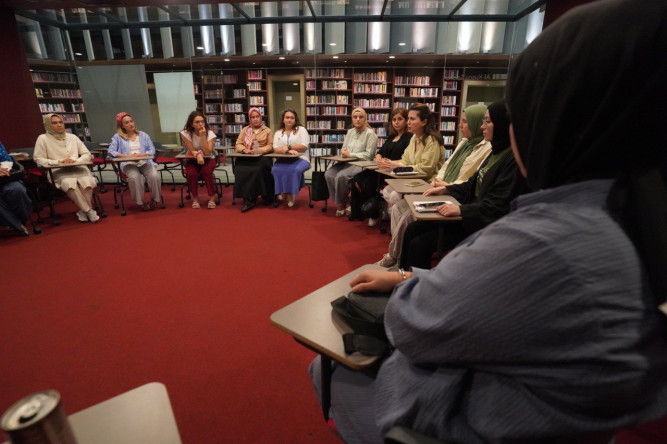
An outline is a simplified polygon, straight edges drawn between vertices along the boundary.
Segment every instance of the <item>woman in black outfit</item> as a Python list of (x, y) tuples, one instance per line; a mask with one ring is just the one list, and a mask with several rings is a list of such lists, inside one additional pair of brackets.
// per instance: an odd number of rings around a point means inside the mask
[[(384, 158), (391, 160), (400, 160), (412, 137), (412, 133), (407, 132), (407, 118), (408, 110), (404, 108), (396, 108), (391, 112), (388, 124), (388, 134), (382, 146), (377, 152), (374, 160), (377, 161)], [(353, 177), (352, 182), (355, 185), (351, 187), (351, 202), (352, 212), (348, 219), (362, 219), (360, 208), (364, 201), (376, 194), (378, 182), (377, 173), (370, 170), (365, 170)]]
[[(443, 204), (436, 210), (444, 216), (461, 216), (463, 220), (456, 222), (448, 222), (443, 233), (442, 246), (445, 250), (450, 250), (468, 236), (505, 215), (509, 212), (511, 200), (519, 194), (521, 181), (517, 181), (518, 169), (510, 148), (509, 123), (505, 100), (489, 105), (482, 123), (482, 128), (485, 139), (491, 141), (492, 151), (476, 173), (465, 183), (433, 188), (423, 194), (427, 195), (448, 194), (458, 200), (461, 205)], [(406, 269), (413, 267), (427, 269), (431, 268), (431, 258), (438, 246), (438, 224), (431, 221), (416, 221), (408, 225), (405, 233), (399, 265)]]

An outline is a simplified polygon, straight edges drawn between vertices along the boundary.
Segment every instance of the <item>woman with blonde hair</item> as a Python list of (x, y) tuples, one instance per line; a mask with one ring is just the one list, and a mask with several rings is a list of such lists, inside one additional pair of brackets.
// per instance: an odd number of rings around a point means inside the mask
[[(37, 138), (33, 155), (34, 160), (39, 166), (47, 167), (87, 163), (91, 162), (91, 154), (79, 138), (71, 133), (66, 132), (63, 120), (57, 113), (44, 114), (43, 121), (46, 132)], [(99, 217), (91, 205), (93, 193), (93, 188), (98, 184), (86, 166), (70, 166), (65, 168), (58, 168), (53, 170), (54, 186), (63, 191), (79, 208), (76, 215), (80, 222), (97, 222)]]
[[(352, 112), (352, 121), (353, 127), (347, 133), (341, 151), (341, 156), (354, 158), (357, 160), (371, 160), (374, 156), (377, 147), (378, 137), (367, 122), (367, 112), (362, 108), (355, 108)], [(347, 162), (340, 162), (325, 171), (325, 178), (330, 196), (337, 206), (336, 217), (341, 217), (347, 214), (349, 216), (351, 209), (348, 203), (350, 191), (349, 182), (351, 178), (362, 171), (361, 167), (351, 165)]]
[[(128, 178), (128, 183), (132, 199), (137, 205), (145, 210), (154, 209), (161, 200), (161, 183), (155, 162), (151, 159), (137, 161), (125, 162), (120, 163), (120, 169)], [(147, 155), (151, 158), (155, 156), (155, 149), (149, 135), (138, 130), (131, 115), (125, 112), (121, 112), (116, 115), (117, 132), (112, 138), (108, 151), (109, 156), (121, 158), (130, 158)], [(144, 203), (144, 178), (148, 185), (151, 195), (149, 203)]]

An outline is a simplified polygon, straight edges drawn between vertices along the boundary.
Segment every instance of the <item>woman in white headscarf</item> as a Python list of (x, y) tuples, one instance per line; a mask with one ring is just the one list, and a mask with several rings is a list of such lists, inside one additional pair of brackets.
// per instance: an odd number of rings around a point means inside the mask
[[(50, 113), (43, 116), (43, 122), (46, 133), (39, 136), (35, 144), (33, 156), (36, 163), (41, 166), (48, 166), (67, 165), (91, 162), (91, 154), (78, 137), (67, 132), (62, 118), (57, 114)], [(61, 168), (53, 170), (54, 185), (65, 193), (79, 208), (76, 215), (80, 222), (97, 222), (99, 217), (91, 205), (94, 186), (98, 185), (87, 166), (70, 166), (65, 168)]]

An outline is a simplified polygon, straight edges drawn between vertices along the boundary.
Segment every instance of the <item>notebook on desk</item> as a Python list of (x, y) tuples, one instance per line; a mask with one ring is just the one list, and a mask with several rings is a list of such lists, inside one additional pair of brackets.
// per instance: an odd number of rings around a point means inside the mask
[(421, 213), (430, 212), (436, 212), (438, 207), (444, 204), (453, 204), (454, 202), (446, 200), (439, 201), (416, 201), (413, 203), (416, 211)]

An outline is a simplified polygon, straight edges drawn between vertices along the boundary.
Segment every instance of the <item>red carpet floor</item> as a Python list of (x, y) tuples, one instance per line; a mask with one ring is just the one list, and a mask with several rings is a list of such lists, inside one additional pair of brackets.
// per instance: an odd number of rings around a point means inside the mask
[(48, 219), (41, 225), (44, 233), (26, 238), (0, 237), (3, 282), (0, 318), (0, 381), (0, 407), (2, 411), (27, 394), (48, 388), (58, 390), (70, 414), (154, 380), (166, 384), (183, 443), (252, 442), (339, 442), (323, 421), (306, 369), (315, 354), (296, 343), (292, 338), (270, 325), (269, 314), (364, 264), (380, 260), (390, 238), (363, 223), (334, 218), (332, 209), (323, 215), (320, 202), (311, 210), (307, 205), (307, 192), (303, 189), (295, 208), (262, 206), (243, 215), (231, 202), (231, 188), (226, 188), (221, 206), (213, 210), (176, 207), (179, 197), (165, 186), (167, 209), (147, 213), (132, 207), (124, 218), (112, 207), (112, 193), (102, 194), (108, 216), (97, 224), (80, 224), (75, 218), (73, 205), (64, 199), (56, 205), (63, 223), (55, 228)]
[[(231, 188), (225, 189), (222, 205), (215, 210), (178, 208), (178, 194), (165, 188), (167, 209), (145, 213), (131, 207), (125, 218), (112, 205), (112, 192), (102, 196), (109, 216), (94, 225), (77, 222), (72, 204), (63, 200), (56, 205), (63, 223), (55, 228), (48, 219), (42, 224), (43, 234), (23, 238), (0, 236), (1, 289), (0, 328), (0, 411), (24, 396), (43, 389), (56, 389), (61, 393), (65, 408), (70, 414), (155, 380), (166, 384), (183, 443), (247, 443), (340, 442), (325, 426), (306, 371), (315, 354), (270, 325), (269, 314), (364, 264), (377, 261), (386, 250), (389, 238), (363, 223), (334, 218), (332, 208), (324, 215), (319, 202), (314, 209), (307, 208), (307, 192), (303, 190), (295, 208), (262, 206), (242, 215), (239, 205), (231, 206)], [(667, 443), (667, 419), (658, 423), (622, 432), (617, 437), (616, 444)]]

